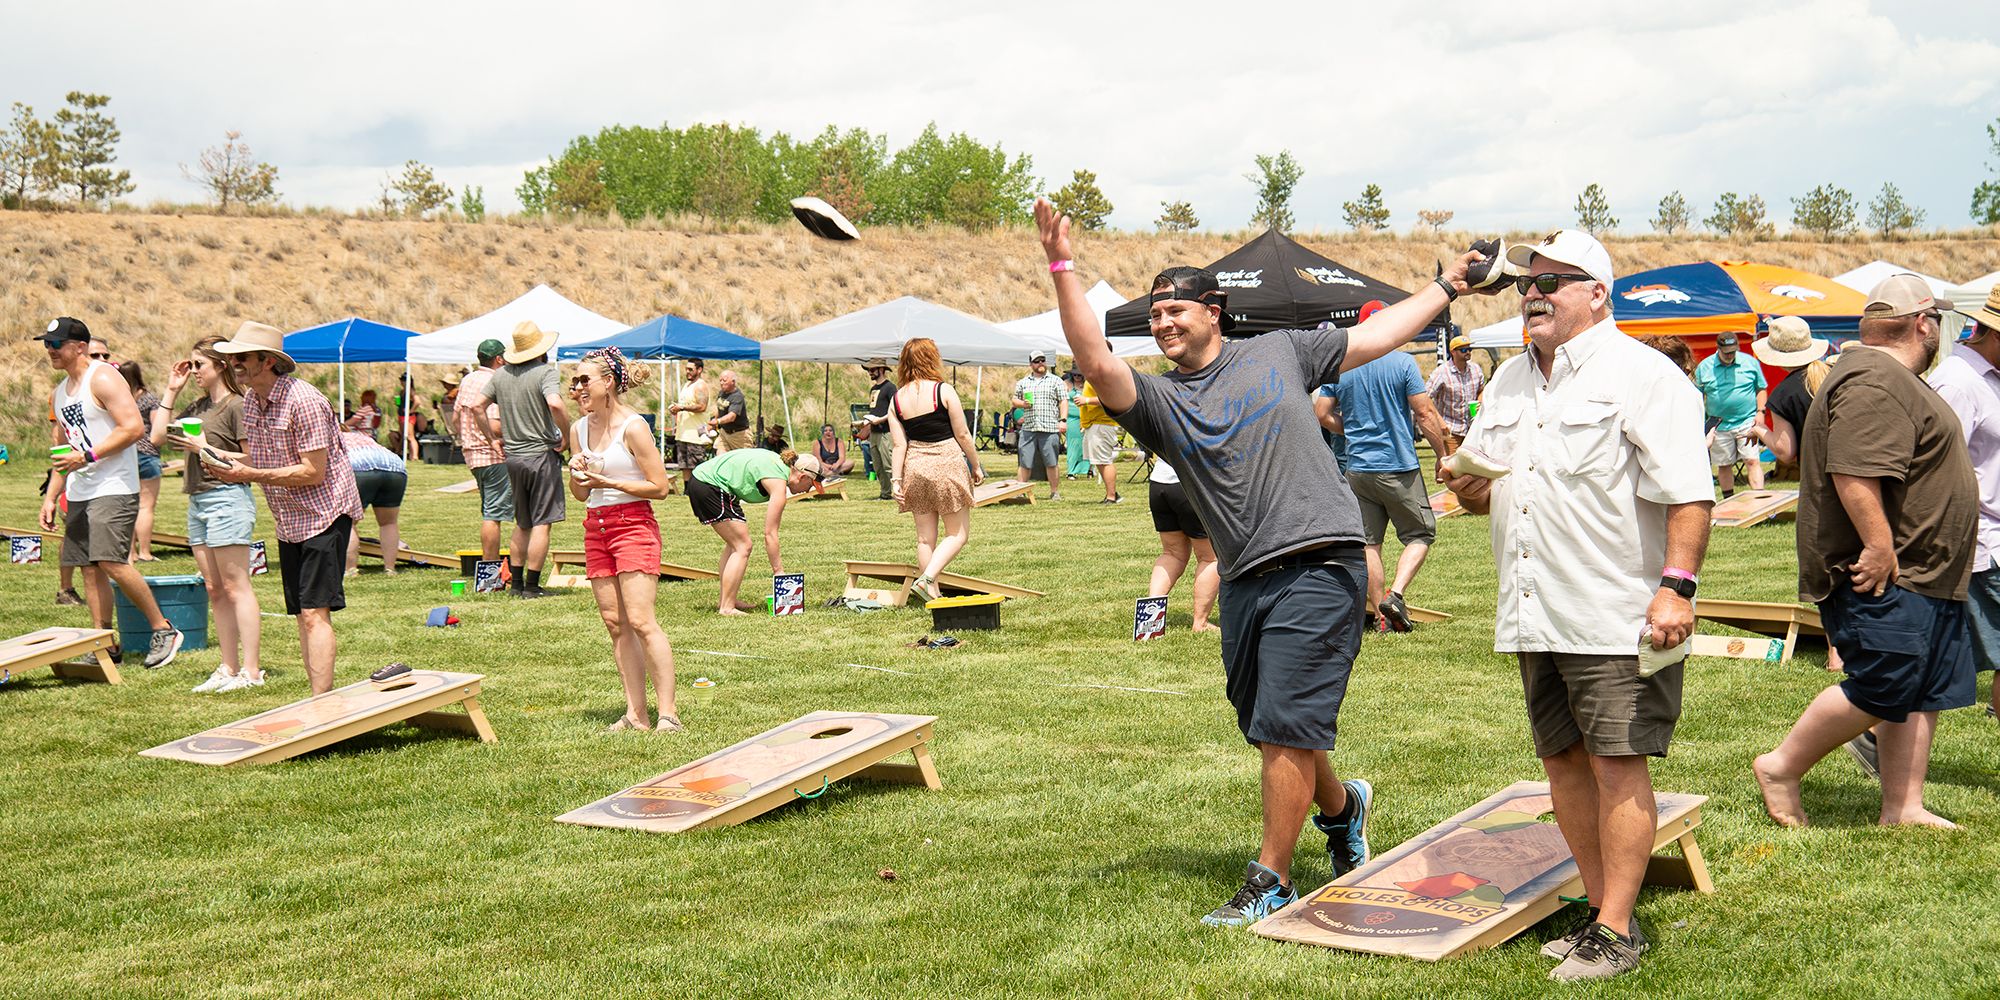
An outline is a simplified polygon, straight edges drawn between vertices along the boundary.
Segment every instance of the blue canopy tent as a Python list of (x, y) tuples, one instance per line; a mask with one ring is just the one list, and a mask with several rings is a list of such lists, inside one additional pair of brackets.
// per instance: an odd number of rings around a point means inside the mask
[(411, 377), (406, 340), (419, 334), (413, 331), (356, 317), (355, 316), (287, 334), (284, 339), (285, 352), (297, 363), (335, 363), (339, 365), (339, 400), (336, 412), (345, 412), (345, 364), (350, 363), (403, 362), (405, 367), (403, 416), (408, 419), (411, 390)]
[(712, 326), (673, 315), (664, 315), (610, 336), (588, 342), (559, 346), (555, 354), (559, 361), (574, 360), (593, 350), (615, 346), (630, 359), (659, 362), (661, 367), (660, 413), (655, 428), (664, 452), (667, 423), (666, 416), (665, 361), (677, 359), (759, 359), (762, 347), (758, 341)]

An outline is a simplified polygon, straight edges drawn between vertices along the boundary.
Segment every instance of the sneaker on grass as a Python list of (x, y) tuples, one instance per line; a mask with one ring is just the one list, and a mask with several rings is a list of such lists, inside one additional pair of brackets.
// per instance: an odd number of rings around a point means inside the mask
[(1875, 735), (1870, 731), (1863, 733), (1846, 743), (1844, 747), (1870, 779), (1880, 780), (1878, 747)]
[(1387, 592), (1378, 606), (1388, 631), (1401, 632), (1408, 632), (1412, 630), (1412, 623), (1409, 617), (1406, 603), (1402, 595), (1394, 592)]
[(247, 672), (242, 672), (231, 677), (227, 683), (217, 689), (217, 693), (226, 693), (264, 686), (265, 678), (261, 676), (252, 678)]
[(208, 693), (218, 691), (238, 675), (229, 672), (228, 667), (218, 666), (207, 679), (191, 688), (192, 693)]
[[(1597, 922), (1598, 909), (1591, 907), (1585, 920), (1569, 933), (1546, 942), (1540, 951), (1541, 956), (1553, 959), (1564, 959), (1584, 937)], [(1631, 939), (1636, 953), (1643, 954), (1651, 947), (1635, 917), (1631, 923)]]
[(1313, 815), (1312, 820), (1315, 827), (1328, 836), (1328, 854), (1335, 879), (1366, 863), (1371, 854), (1365, 834), (1372, 800), (1372, 786), (1365, 779), (1347, 779), (1342, 783), (1347, 792), (1348, 803), (1341, 817), (1329, 817), (1322, 813)]
[(84, 600), (73, 587), (57, 591), (54, 603), (58, 606), (81, 606), (85, 604)]
[(1252, 860), (1247, 867), (1244, 883), (1228, 901), (1201, 919), (1205, 925), (1221, 927), (1246, 927), (1277, 911), (1297, 898), (1294, 890), (1282, 884), (1278, 873)]
[(1636, 970), (1639, 966), (1640, 947), (1635, 939), (1621, 935), (1602, 923), (1592, 923), (1559, 965), (1550, 972), (1549, 979), (1564, 982), (1609, 978)]
[(149, 651), (143, 662), (145, 669), (156, 669), (171, 663), (185, 640), (182, 631), (171, 627), (151, 632)]

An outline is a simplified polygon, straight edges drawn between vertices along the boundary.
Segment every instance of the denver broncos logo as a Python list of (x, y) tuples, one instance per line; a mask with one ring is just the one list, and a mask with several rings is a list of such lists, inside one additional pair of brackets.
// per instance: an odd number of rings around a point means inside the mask
[(1690, 296), (1665, 284), (1651, 284), (1632, 288), (1622, 294), (1623, 298), (1648, 306), (1664, 303), (1682, 303), (1690, 301)]
[(1772, 294), (1786, 297), (1799, 301), (1812, 301), (1826, 298), (1823, 293), (1807, 288), (1791, 284), (1776, 284), (1764, 286)]

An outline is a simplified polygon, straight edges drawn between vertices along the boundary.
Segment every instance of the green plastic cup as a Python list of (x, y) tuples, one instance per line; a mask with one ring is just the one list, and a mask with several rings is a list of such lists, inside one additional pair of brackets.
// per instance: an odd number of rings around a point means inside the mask
[(1478, 401), (1474, 401), (1468, 404), (1468, 420), (1476, 419), (1479, 407)]
[(184, 435), (190, 438), (200, 438), (204, 432), (204, 422), (202, 418), (189, 417), (181, 419), (181, 428)]
[(69, 445), (55, 445), (50, 448), (49, 455), (52, 460), (61, 458), (70, 455), (74, 452), (74, 448)]
[(452, 596), (462, 596), (466, 593), (467, 581), (463, 579), (450, 580), (450, 592)]
[(1024, 401), (1032, 405), (1034, 402), (1034, 395), (1033, 391), (1024, 391), (1023, 396)]

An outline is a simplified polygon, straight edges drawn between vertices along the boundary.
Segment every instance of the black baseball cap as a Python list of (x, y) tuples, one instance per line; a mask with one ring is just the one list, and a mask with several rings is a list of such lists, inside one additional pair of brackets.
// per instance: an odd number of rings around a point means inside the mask
[(1216, 275), (1207, 269), (1189, 266), (1175, 266), (1161, 271), (1153, 280), (1150, 302), (1180, 299), (1218, 306), (1221, 310), (1219, 325), (1225, 334), (1234, 328), (1234, 321), (1227, 311), (1227, 293), (1221, 289)]
[(84, 321), (65, 316), (50, 321), (44, 332), (34, 337), (53, 349), (69, 342), (88, 342), (93, 338)]

